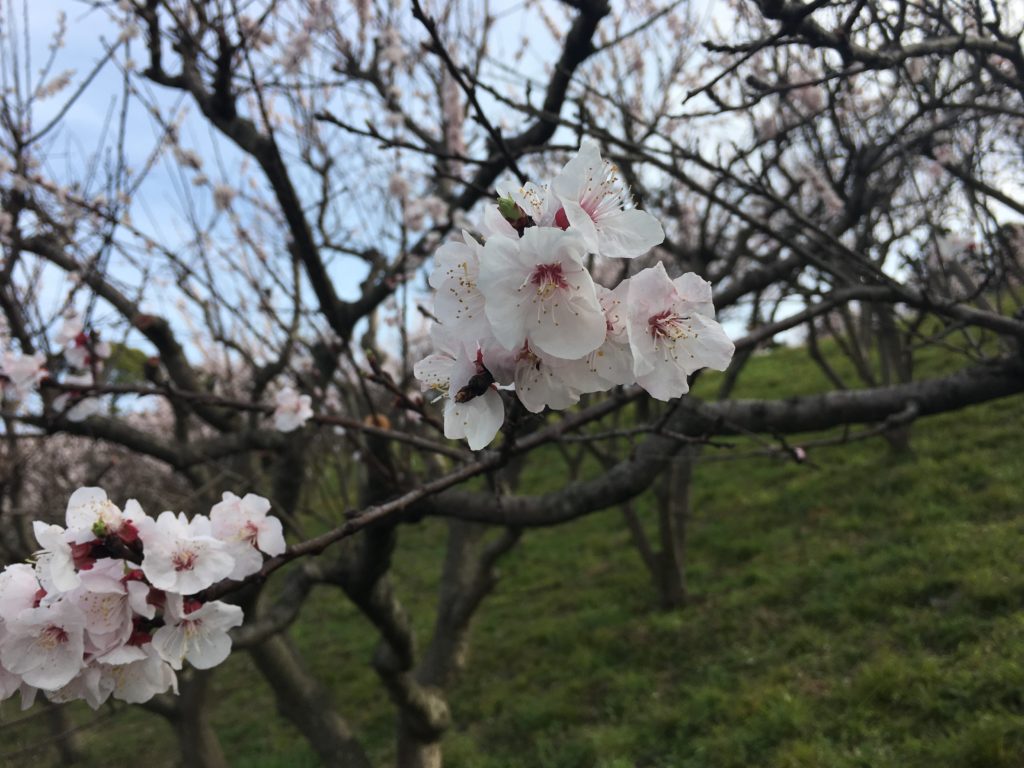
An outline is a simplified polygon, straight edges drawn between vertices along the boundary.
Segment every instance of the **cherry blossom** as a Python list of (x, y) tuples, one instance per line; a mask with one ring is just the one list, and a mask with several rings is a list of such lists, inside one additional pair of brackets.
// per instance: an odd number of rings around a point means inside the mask
[(69, 683), (82, 668), (84, 648), (84, 616), (76, 606), (65, 600), (23, 610), (14, 620), (4, 622), (7, 633), (0, 648), (0, 662), (7, 671), (20, 676), (25, 683), (40, 688), (57, 689)]
[(281, 522), (275, 517), (268, 515), (271, 505), (267, 499), (251, 493), (241, 498), (230, 492), (224, 492), (221, 502), (214, 505), (210, 510), (211, 529), (214, 536), (226, 544), (229, 554), (234, 558), (235, 566), (228, 578), (240, 580), (260, 570), (263, 561), (262, 552), (273, 557), (282, 554), (286, 547)]
[(629, 283), (626, 326), (631, 349), (634, 357), (634, 373), (639, 384), (656, 399), (667, 400), (685, 394), (689, 388), (687, 376), (704, 367), (723, 371), (731, 361), (734, 346), (714, 317), (710, 284), (690, 272), (674, 280), (669, 278), (662, 263), (632, 276)]
[(642, 255), (664, 240), (664, 232), (659, 222), (649, 213), (636, 209), (628, 187), (623, 183), (613, 165), (602, 159), (597, 142), (587, 138), (581, 146), (578, 154), (568, 162), (552, 183), (552, 192), (562, 206), (555, 216), (555, 225), (579, 233), (589, 250), (611, 258), (632, 258)]
[(141, 565), (142, 572), (153, 586), (163, 590), (185, 594), (194, 594), (220, 580), (228, 577), (236, 566), (224, 543), (213, 536), (208, 518), (198, 514), (190, 522), (184, 514), (165, 511), (155, 519), (142, 520), (138, 531), (146, 552)]
[(436, 329), (432, 334), (439, 351), (414, 365), (414, 374), (425, 390), (433, 389), (444, 397), (444, 434), (450, 439), (466, 438), (471, 450), (479, 450), (490, 443), (504, 421), (504, 407), (501, 397), (493, 387), (494, 375), (485, 365), (483, 349), (477, 346), (471, 355), (464, 343)]
[(434, 315), (454, 335), (467, 341), (473, 341), (490, 335), (490, 327), (484, 308), (484, 297), (478, 287), (480, 256), (483, 248), (468, 232), (463, 231), (463, 242), (450, 241), (442, 245), (434, 255), (434, 268), (429, 277), (429, 283), (436, 292), (434, 298)]
[(435, 325), (430, 329), (435, 351), (413, 367), (423, 387), (437, 391), (444, 401), (444, 432), (449, 439), (465, 438), (473, 451), (490, 444), (501, 427), (505, 410), (496, 385), (513, 385), (516, 398), (532, 413), (570, 408), (585, 394), (638, 383), (656, 398), (669, 399), (686, 393), (689, 374), (702, 367), (725, 369), (734, 348), (715, 319), (709, 284), (692, 274), (671, 281), (660, 263), (608, 288), (594, 281), (583, 259), (596, 256), (631, 258), (642, 255), (665, 238), (660, 224), (649, 214), (635, 209), (628, 188), (621, 182), (614, 167), (602, 159), (597, 144), (588, 140), (549, 185), (498, 183), (498, 204), (485, 207), (479, 231), (484, 235), (483, 246), (464, 229), (462, 242), (452, 241), (438, 249), (428, 283), (435, 289)]
[(303, 426), (313, 415), (310, 395), (300, 394), (290, 387), (286, 387), (277, 393), (275, 400), (276, 407), (273, 416), (275, 429), (282, 432), (290, 432)]
[(45, 367), (45, 356), (38, 352), (32, 355), (26, 355), (7, 350), (0, 359), (0, 393), (9, 394), (14, 400), (20, 400), (25, 398), (47, 374)]
[(281, 554), (285, 545), (280, 521), (269, 515), (269, 501), (252, 493), (240, 498), (229, 493), (210, 512), (217, 522), (215, 538), (211, 519), (199, 514), (190, 521), (167, 511), (153, 521), (133, 499), (120, 510), (101, 488), (80, 488), (70, 496), (65, 517), (69, 529), (35, 520), (32, 526), (42, 549), (31, 563), (12, 564), (0, 572), (0, 700), (21, 692), (23, 706), (30, 706), (38, 689), (55, 703), (80, 699), (96, 709), (111, 696), (130, 703), (142, 703), (160, 693), (177, 690), (176, 670), (186, 661), (203, 670), (222, 662), (231, 650), (229, 630), (242, 624), (242, 608), (222, 602), (204, 600), (196, 593), (236, 572), (246, 574), (260, 569), (263, 554)]
[(230, 653), (231, 643), (228, 630), (242, 624), (242, 608), (219, 601), (199, 605), (196, 601), (183, 600), (180, 594), (172, 594), (167, 597), (164, 616), (166, 624), (153, 634), (153, 646), (157, 653), (177, 671), (186, 659), (197, 669), (208, 669), (223, 662)]
[(557, 228), (531, 227), (518, 240), (497, 236), (487, 240), (481, 256), (479, 286), (485, 300), (485, 310), (495, 336), (508, 350), (519, 349), (527, 340), (531, 347), (557, 357), (574, 359), (590, 353), (605, 341), (606, 324), (590, 274), (583, 265), (585, 250), (581, 238)]
[[(63, 393), (54, 399), (53, 408), (59, 413), (63, 413), (64, 417), (73, 422), (80, 422), (100, 413), (103, 407), (102, 401), (96, 397), (84, 395), (82, 391), (71, 390)], [(63, 384), (69, 387), (81, 386), (84, 390), (94, 386), (94, 381), (91, 372), (79, 375), (69, 375), (64, 377)]]

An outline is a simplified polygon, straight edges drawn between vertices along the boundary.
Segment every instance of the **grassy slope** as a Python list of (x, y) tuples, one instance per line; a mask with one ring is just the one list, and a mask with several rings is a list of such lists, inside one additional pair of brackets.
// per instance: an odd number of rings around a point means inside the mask
[[(1024, 762), (1024, 581), (1020, 557), (1024, 516), (1024, 465), (1020, 437), (1024, 401), (1016, 398), (929, 420), (914, 426), (915, 457), (895, 460), (880, 439), (812, 452), (816, 468), (763, 459), (702, 463), (696, 474), (689, 574), (693, 604), (679, 613), (661, 613), (618, 511), (611, 510), (557, 529), (531, 532), (503, 565), (503, 582), (479, 612), (467, 674), (451, 696), (456, 725), (446, 740), (447, 762), (452, 768), (686, 766), (1021, 766)], [(343, 601), (321, 590), (306, 608), (294, 634), (378, 760), (391, 756), (391, 710), (367, 665), (374, 638)], [(216, 725), (234, 766), (256, 767), (316, 765), (304, 742), (277, 717), (268, 693), (243, 654), (236, 654), (216, 678)], [(145, 747), (149, 768), (173, 763), (169, 731), (143, 714), (129, 708), (83, 732), (93, 765), (127, 765)], [(434, 521), (403, 532), (397, 578), (424, 633), (428, 627), (444, 526)], [(823, 386), (798, 353), (785, 350), (754, 360), (740, 395), (782, 396)], [(0, 730), (0, 757), (43, 737), (35, 728)], [(560, 478), (536, 473), (530, 480), (536, 488), (555, 486)], [(8, 701), (0, 712), (6, 721), (20, 716)]]

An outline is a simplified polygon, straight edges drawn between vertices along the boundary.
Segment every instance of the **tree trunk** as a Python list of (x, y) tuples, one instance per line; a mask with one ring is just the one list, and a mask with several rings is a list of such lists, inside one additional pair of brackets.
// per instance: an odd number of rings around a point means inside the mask
[(63, 705), (47, 703), (48, 712), (47, 716), (52, 734), (53, 741), (60, 757), (60, 764), (64, 766), (79, 762), (83, 757), (80, 743), (74, 724)]
[(183, 763), (190, 768), (227, 768), (228, 765), (220, 745), (219, 740), (210, 722), (206, 705), (207, 687), (212, 676), (210, 672), (194, 670), (190, 673), (179, 677), (179, 689), (180, 697), (173, 722), (175, 727), (179, 742)]
[(690, 494), (694, 449), (688, 445), (672, 458), (668, 468), (665, 491), (659, 503), (659, 533), (661, 550), (658, 554), (659, 570), (656, 576), (661, 606), (665, 610), (673, 610), (683, 606), (687, 598), (686, 569), (686, 545), (687, 525), (690, 512)]
[(440, 738), (430, 739), (424, 739), (416, 733), (415, 728), (403, 717), (399, 717), (397, 743), (397, 768), (442, 768), (442, 748)]

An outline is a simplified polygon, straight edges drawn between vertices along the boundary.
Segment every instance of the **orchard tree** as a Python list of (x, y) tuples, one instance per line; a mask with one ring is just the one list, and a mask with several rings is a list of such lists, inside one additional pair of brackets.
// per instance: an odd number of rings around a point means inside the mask
[[(4, 696), (139, 704), (173, 724), (187, 766), (226, 765), (206, 699), (212, 670), (233, 651), (248, 653), (273, 695), (325, 766), (369, 766), (365, 746), (288, 634), (314, 586), (343, 593), (379, 637), (371, 663), (395, 709), (397, 764), (439, 767), (453, 681), (466, 667), (472, 619), (497, 582), (499, 561), (533, 528), (558, 525), (618, 504), (667, 608), (684, 600), (688, 483), (706, 453), (756, 435), (773, 455), (804, 462), (813, 445), (881, 434), (906, 450), (913, 420), (1022, 392), (1021, 246), (1022, 22), (1012, 3), (722, 2), (703, 23), (679, 3), (532, 2), (502, 13), (483, 3), (184, 0), (89, 1), (68, 6), (72, 18), (104, 26), (90, 71), (61, 70), (66, 21), (60, 17), (45, 55), (28, 50), (25, 16), (4, 16), (0, 118), (2, 416), (0, 542), (8, 566), (0, 577), (0, 690)], [(448, 532), (430, 634), (418, 639), (391, 574), (403, 528), (441, 518)], [(832, 391), (769, 401), (732, 397), (754, 352), (790, 339), (822, 367)], [(554, 492), (526, 494), (519, 477), (537, 459), (565, 479)], [(657, 546), (629, 502), (654, 487), (660, 497)], [(88, 152), (72, 121), (95, 103), (112, 104)], [(938, 348), (959, 367), (941, 376), (919, 377), (915, 361)], [(688, 391), (702, 369), (724, 371), (715, 396), (700, 400)], [(853, 377), (838, 370), (825, 342), (849, 358)], [(796, 445), (786, 435), (824, 433)]]

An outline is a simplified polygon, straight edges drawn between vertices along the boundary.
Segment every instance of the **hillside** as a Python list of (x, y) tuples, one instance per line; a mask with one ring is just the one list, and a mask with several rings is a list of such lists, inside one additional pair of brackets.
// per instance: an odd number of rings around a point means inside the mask
[[(571, 768), (797, 766), (849, 767), (1018, 766), (1024, 764), (1024, 467), (1024, 399), (1013, 398), (915, 424), (912, 456), (895, 458), (881, 438), (812, 451), (807, 465), (763, 457), (721, 461), (727, 450), (706, 448), (695, 476), (689, 579), (692, 601), (682, 612), (662, 613), (618, 509), (554, 529), (529, 532), (503, 565), (503, 580), (477, 616), (468, 671), (451, 698), (456, 725), (446, 739), (446, 764), (455, 768)], [(352, 608), (325, 590), (315, 593), (293, 633), (321, 676), (335, 688), (336, 702), (381, 762), (391, 755), (392, 710), (367, 663), (375, 640)], [(217, 727), (233, 766), (264, 768), (317, 764), (302, 739), (278, 718), (268, 692), (243, 653), (235, 655), (215, 678)], [(147, 768), (174, 764), (171, 730), (150, 715), (122, 706), (111, 713), (76, 710), (91, 765), (128, 765), (145, 749)], [(444, 525), (432, 520), (404, 530), (397, 559), (399, 585), (424, 633), (429, 626)], [(819, 387), (820, 380), (797, 351), (783, 350), (755, 359), (739, 395), (776, 396)], [(20, 726), (17, 706), (7, 701), (1, 709), (0, 764), (42, 764), (55, 758), (38, 717)], [(534, 469), (527, 481), (536, 488), (556, 486), (561, 479)]]

